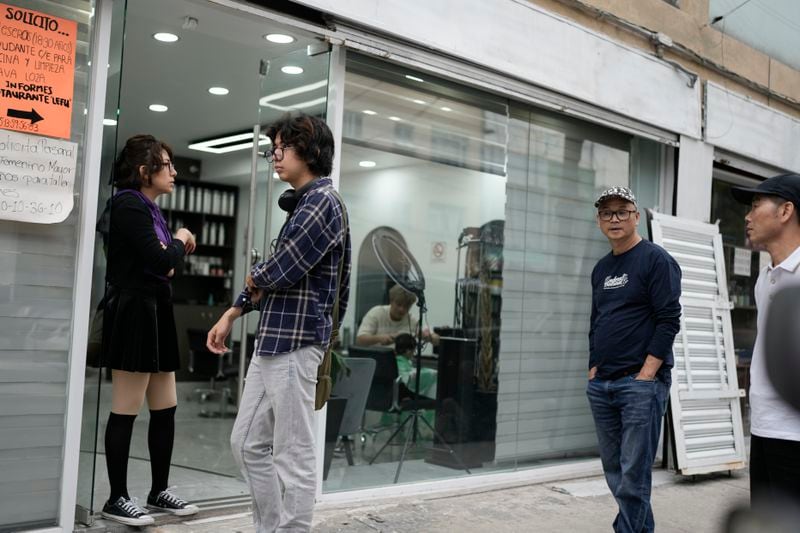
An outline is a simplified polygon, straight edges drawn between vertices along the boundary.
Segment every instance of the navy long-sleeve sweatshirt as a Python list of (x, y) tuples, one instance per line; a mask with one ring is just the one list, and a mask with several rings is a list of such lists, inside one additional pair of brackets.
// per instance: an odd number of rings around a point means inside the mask
[(664, 361), (658, 373), (664, 375), (673, 365), (672, 344), (680, 326), (680, 312), (681, 270), (676, 261), (662, 248), (645, 239), (621, 255), (608, 254), (599, 261), (593, 270), (591, 278), (593, 292), (590, 330), (589, 334), (590, 348), (589, 368), (598, 367), (597, 377), (607, 379), (643, 365), (648, 353)]

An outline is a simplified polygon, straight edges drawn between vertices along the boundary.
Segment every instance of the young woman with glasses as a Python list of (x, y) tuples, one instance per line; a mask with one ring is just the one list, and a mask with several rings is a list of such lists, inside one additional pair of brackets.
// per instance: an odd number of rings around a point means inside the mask
[(127, 465), (134, 421), (146, 397), (150, 412), (148, 440), (152, 478), (151, 490), (147, 497), (147, 508), (183, 516), (196, 513), (199, 509), (173, 494), (167, 486), (174, 438), (174, 419), (177, 401), (175, 373), (179, 366), (178, 345), (171, 296), (170, 281), (185, 255), (192, 253), (196, 247), (195, 237), (187, 228), (180, 228), (172, 235), (155, 201), (159, 195), (173, 193), (176, 174), (170, 147), (150, 135), (138, 135), (128, 139), (115, 164), (113, 181), (118, 190), (109, 203), (107, 266), (101, 365), (109, 369), (112, 376), (112, 403), (105, 434), (106, 461), (110, 485), (110, 494), (101, 514), (106, 517), (128, 525), (139, 526), (153, 524), (153, 519), (127, 492)]

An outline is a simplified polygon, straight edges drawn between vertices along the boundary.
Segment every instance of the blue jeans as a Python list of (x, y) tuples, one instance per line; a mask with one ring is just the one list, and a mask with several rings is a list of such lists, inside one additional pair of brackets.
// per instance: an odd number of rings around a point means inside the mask
[(595, 423), (602, 465), (607, 483), (618, 504), (619, 511), (613, 524), (614, 531), (618, 533), (654, 532), (654, 521), (650, 500), (652, 481), (652, 468), (659, 440), (662, 419), (666, 408), (669, 385), (657, 377), (654, 381), (636, 381), (632, 375), (610, 381), (597, 378), (590, 380), (587, 386), (587, 394)]

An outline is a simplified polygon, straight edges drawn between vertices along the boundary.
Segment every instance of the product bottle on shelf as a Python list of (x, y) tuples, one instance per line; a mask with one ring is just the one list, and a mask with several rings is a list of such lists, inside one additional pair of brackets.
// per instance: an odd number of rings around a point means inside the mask
[(219, 199), (220, 195), (219, 191), (213, 191), (212, 194), (212, 202), (211, 213), (215, 215), (219, 215)]
[(217, 246), (217, 223), (212, 221), (209, 225), (209, 233), (208, 244), (212, 246)]

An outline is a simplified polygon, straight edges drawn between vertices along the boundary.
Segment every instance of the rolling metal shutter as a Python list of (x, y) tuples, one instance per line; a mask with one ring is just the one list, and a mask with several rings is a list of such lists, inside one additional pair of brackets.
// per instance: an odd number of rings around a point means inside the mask
[(652, 240), (664, 248), (676, 259), (682, 270), (681, 329), (676, 337), (673, 348), (675, 362), (670, 400), (677, 459), (676, 469), (682, 474), (689, 475), (744, 468), (746, 456), (733, 345), (732, 329), (721, 237), (717, 225), (652, 213), (651, 228)]

